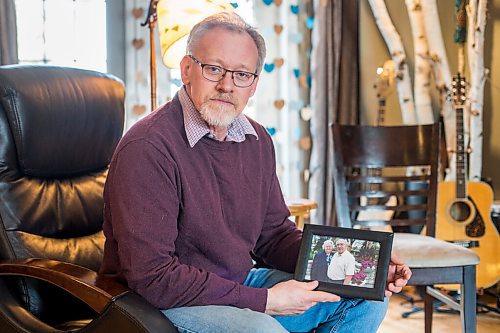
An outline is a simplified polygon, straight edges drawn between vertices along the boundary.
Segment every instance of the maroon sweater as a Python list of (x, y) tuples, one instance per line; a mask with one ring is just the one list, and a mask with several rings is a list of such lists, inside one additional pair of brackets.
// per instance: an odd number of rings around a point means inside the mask
[(116, 149), (105, 186), (105, 215), (104, 230), (106, 241), (101, 273), (118, 277), (126, 282), (128, 286), (159, 308), (201, 305), (227, 305), (264, 311), (267, 299), (267, 290), (248, 287), (242, 285), (252, 265), (251, 252), (279, 270), (293, 272), (299, 249), (302, 234), (288, 218), (289, 212), (283, 198), (275, 171), (275, 155), (271, 138), (262, 126), (250, 119), (260, 139), (248, 134), (244, 143), (220, 142), (204, 137), (193, 148), (189, 146), (184, 128), (181, 104), (176, 96), (171, 102), (134, 125), (125, 135)]

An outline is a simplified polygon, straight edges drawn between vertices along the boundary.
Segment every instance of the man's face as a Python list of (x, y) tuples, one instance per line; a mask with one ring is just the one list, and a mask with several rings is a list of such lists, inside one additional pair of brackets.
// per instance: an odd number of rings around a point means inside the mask
[(328, 255), (332, 253), (333, 251), (333, 245), (331, 244), (326, 244), (325, 247), (325, 253)]
[(347, 245), (343, 242), (339, 242), (336, 244), (337, 252), (340, 254), (344, 253), (347, 248)]
[[(218, 82), (209, 81), (202, 76), (202, 67), (186, 55), (181, 62), (181, 74), (183, 83), (196, 108), (200, 113), (202, 117), (210, 126), (227, 128), (238, 115), (242, 113), (250, 97), (255, 93), (258, 77), (249, 87), (241, 88), (234, 85), (231, 73), (227, 72), (224, 78)], [(240, 33), (217, 28), (205, 33), (194, 48), (193, 56), (202, 63), (216, 65), (231, 70), (239, 70), (254, 73), (256, 69), (258, 56), (258, 50), (252, 38), (246, 33)]]

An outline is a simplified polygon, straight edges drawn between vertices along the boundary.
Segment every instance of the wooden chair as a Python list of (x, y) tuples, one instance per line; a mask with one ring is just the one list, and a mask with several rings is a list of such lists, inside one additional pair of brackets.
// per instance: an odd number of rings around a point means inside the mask
[[(476, 266), (480, 260), (473, 251), (435, 238), (439, 145), (439, 125), (380, 127), (356, 126), (332, 124), (334, 155), (334, 187), (337, 224), (342, 227), (369, 227), (389, 225), (395, 228), (425, 227), (425, 234), (395, 232), (393, 248), (402, 260), (409, 265), (413, 273), (408, 285), (426, 286), (424, 299), (425, 317), (425, 333), (431, 332), (433, 307), (433, 297), (460, 311), (463, 332), (471, 333), (476, 331)], [(460, 304), (434, 288), (435, 284), (460, 284), (461, 298)]]

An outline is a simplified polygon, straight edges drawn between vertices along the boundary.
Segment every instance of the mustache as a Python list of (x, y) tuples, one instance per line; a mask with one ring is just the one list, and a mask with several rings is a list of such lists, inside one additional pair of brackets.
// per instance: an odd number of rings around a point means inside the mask
[(236, 104), (236, 100), (235, 99), (231, 94), (227, 93), (222, 93), (211, 97), (210, 99), (215, 99), (230, 103), (234, 105)]

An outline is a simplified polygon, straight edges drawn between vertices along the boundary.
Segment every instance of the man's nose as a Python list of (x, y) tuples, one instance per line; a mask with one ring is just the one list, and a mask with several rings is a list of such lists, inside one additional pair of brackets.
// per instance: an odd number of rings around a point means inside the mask
[(226, 72), (223, 78), (218, 82), (217, 87), (218, 90), (224, 92), (232, 92), (234, 89), (234, 83), (232, 77), (232, 73), (228, 72)]

